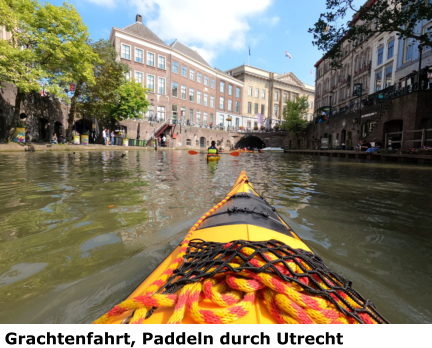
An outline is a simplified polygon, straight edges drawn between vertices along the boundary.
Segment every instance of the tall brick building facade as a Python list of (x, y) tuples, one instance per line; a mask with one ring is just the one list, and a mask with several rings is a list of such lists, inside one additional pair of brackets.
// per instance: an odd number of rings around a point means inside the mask
[[(122, 29), (114, 27), (111, 32), (110, 40), (118, 53), (119, 59), (130, 66), (129, 78), (133, 78), (143, 86), (150, 89), (148, 98), (152, 106), (145, 116), (150, 120), (154, 119), (158, 121), (173, 120), (173, 123), (180, 123), (199, 126), (235, 126), (235, 118), (240, 118), (242, 111), (243, 83), (225, 73), (213, 68), (195, 51), (176, 40), (168, 45), (143, 24), (141, 15), (136, 15), (136, 22)], [(134, 121), (125, 121), (121, 123), (132, 130), (135, 126)], [(227, 118), (232, 120), (227, 122)]]

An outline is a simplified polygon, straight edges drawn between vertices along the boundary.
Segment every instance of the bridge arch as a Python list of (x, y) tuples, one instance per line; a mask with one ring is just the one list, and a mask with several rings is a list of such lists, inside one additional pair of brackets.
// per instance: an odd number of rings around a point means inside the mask
[(235, 145), (235, 149), (242, 148), (254, 148), (256, 147), (260, 149), (266, 147), (266, 145), (264, 141), (259, 137), (254, 135), (246, 135), (239, 139), (239, 140)]

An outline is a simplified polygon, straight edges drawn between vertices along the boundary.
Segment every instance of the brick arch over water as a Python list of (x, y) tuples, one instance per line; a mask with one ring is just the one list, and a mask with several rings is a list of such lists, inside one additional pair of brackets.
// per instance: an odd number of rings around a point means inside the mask
[(254, 148), (256, 147), (261, 149), (262, 148), (266, 147), (266, 145), (264, 141), (259, 137), (254, 135), (248, 135), (241, 137), (237, 143), (235, 144), (234, 148), (238, 149), (239, 148)]

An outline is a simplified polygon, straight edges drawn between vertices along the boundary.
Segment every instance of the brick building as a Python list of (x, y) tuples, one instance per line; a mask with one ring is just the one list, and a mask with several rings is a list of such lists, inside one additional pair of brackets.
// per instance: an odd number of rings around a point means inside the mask
[[(121, 29), (113, 27), (110, 36), (110, 40), (118, 53), (119, 59), (130, 66), (129, 78), (133, 78), (143, 86), (150, 89), (148, 96), (152, 106), (145, 116), (148, 120), (156, 120), (161, 123), (172, 119), (172, 123), (202, 127), (215, 126), (219, 125), (225, 128), (234, 124), (225, 119), (241, 115), (242, 107), (243, 83), (221, 71), (212, 67), (195, 51), (176, 40), (168, 45), (143, 24), (141, 15), (136, 15), (136, 22)], [(136, 128), (136, 120), (120, 122), (133, 134)]]

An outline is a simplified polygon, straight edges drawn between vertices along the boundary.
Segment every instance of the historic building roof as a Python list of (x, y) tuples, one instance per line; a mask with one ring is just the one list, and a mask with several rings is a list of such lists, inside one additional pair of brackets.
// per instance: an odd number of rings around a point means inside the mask
[(179, 42), (180, 41), (175, 40), (174, 42), (169, 45), (169, 46), (192, 59), (193, 59), (209, 67), (210, 68), (212, 68), (197, 52)]
[(152, 41), (161, 45), (166, 46), (167, 46), (164, 41), (160, 39), (157, 35), (153, 33), (150, 29), (140, 22), (136, 22), (123, 28), (124, 31), (130, 33), (147, 40)]

